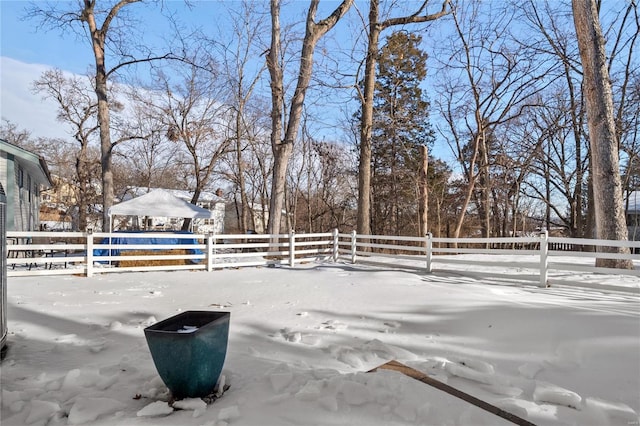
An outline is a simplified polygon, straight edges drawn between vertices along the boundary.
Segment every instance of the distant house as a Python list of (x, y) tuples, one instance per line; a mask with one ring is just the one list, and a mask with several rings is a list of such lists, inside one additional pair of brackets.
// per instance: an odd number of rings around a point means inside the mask
[[(53, 187), (47, 190), (43, 190), (41, 194), (40, 219), (41, 227), (48, 230), (54, 230), (58, 231), (65, 230), (79, 230), (78, 223), (78, 204), (75, 192), (75, 187), (68, 180), (54, 174), (51, 177)], [(92, 227), (97, 227), (97, 224)]]
[[(207, 233), (222, 234), (225, 230), (224, 224), (225, 214), (225, 201), (220, 195), (209, 192), (202, 192), (196, 205), (213, 212), (213, 219), (193, 219), (192, 228), (195, 233)], [(178, 230), (182, 228), (183, 218), (159, 217), (136, 217), (131, 222), (115, 224), (121, 229), (131, 228), (153, 230)], [(134, 187), (128, 187), (125, 195), (121, 201), (126, 201), (143, 195), (158, 188)], [(164, 189), (174, 196), (180, 199), (190, 203), (193, 196), (193, 192), (182, 190)]]
[(634, 241), (640, 241), (640, 191), (631, 191), (624, 200), (625, 214), (629, 240)]
[[(249, 203), (249, 209), (251, 214), (248, 219), (249, 221), (249, 230), (260, 234), (265, 233), (268, 220), (268, 211), (269, 207), (254, 203)], [(235, 233), (241, 233), (241, 207), (239, 200), (229, 201), (227, 204), (225, 221), (228, 232)]]
[(51, 187), (51, 178), (45, 160), (40, 156), (1, 139), (0, 140), (0, 182), (5, 190), (7, 201), (6, 230), (11, 231), (33, 231), (40, 229), (40, 192), (44, 189)]
[[(260, 234), (266, 233), (269, 216), (269, 206), (267, 205), (256, 203), (248, 203), (250, 213), (249, 220), (249, 227), (248, 231)], [(236, 200), (229, 201), (226, 210), (226, 227), (229, 231), (227, 232), (236, 233), (240, 232), (241, 212), (240, 213), (241, 206), (240, 202), (237, 198)], [(289, 226), (287, 220), (287, 211), (282, 209), (280, 226), (281, 232), (288, 232)]]

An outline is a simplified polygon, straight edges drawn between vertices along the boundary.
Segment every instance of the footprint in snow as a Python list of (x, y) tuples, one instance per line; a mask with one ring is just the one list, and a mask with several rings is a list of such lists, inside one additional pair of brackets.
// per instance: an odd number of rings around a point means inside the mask
[(143, 298), (154, 298), (163, 296), (162, 292), (158, 290), (151, 290), (153, 291), (149, 291), (148, 294), (143, 296)]
[(311, 346), (316, 346), (320, 344), (322, 340), (320, 337), (313, 335), (307, 334), (303, 334), (297, 331), (293, 331), (287, 328), (283, 328), (277, 333), (271, 336), (275, 338), (281, 338), (289, 342), (294, 343), (300, 343)]
[(484, 361), (479, 360), (470, 358), (454, 357), (451, 361), (482, 373), (493, 374), (495, 371), (494, 366)]
[(348, 328), (348, 325), (334, 320), (329, 320), (322, 323), (323, 327), (324, 326), (323, 328), (331, 330), (343, 330)]
[(397, 321), (385, 321), (383, 324), (383, 328), (379, 329), (378, 332), (383, 333), (388, 333), (396, 329), (401, 327), (401, 323)]

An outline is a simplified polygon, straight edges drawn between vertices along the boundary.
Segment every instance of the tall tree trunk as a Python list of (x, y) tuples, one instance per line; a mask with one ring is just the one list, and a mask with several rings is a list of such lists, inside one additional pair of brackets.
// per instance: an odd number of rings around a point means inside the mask
[(84, 4), (81, 19), (87, 23), (91, 37), (92, 47), (96, 66), (95, 89), (98, 104), (97, 117), (98, 121), (101, 149), (102, 183), (102, 196), (103, 200), (102, 213), (103, 222), (102, 229), (106, 231), (110, 227), (108, 211), (113, 204), (114, 195), (112, 161), (112, 153), (113, 145), (111, 141), (109, 104), (107, 83), (108, 75), (105, 63), (105, 43), (109, 26), (122, 7), (128, 4), (137, 2), (141, 0), (121, 0), (110, 9), (102, 24), (101, 28), (98, 28), (95, 18), (95, 0), (84, 0)]
[[(461, 206), (461, 210), (456, 222), (454, 230), (453, 238), (459, 238), (466, 214), (466, 211), (471, 201), (474, 192), (478, 174), (474, 171), (477, 160), (479, 149), (479, 145), (481, 136), (480, 135), (484, 130), (480, 128), (473, 138), (473, 144), (472, 155), (468, 165), (467, 174), (468, 181), (464, 200)], [(454, 243), (454, 247), (457, 247), (457, 243)]]
[[(568, 82), (571, 104), (570, 104), (572, 119), (572, 124), (575, 143), (576, 180), (575, 187), (575, 201), (576, 207), (575, 214), (575, 225), (576, 233), (571, 237), (584, 237), (585, 230), (583, 205), (584, 165), (582, 155), (582, 119), (583, 115), (579, 115), (577, 111), (578, 107), (575, 99), (574, 88), (570, 78), (568, 78)], [(564, 71), (569, 75), (569, 70)]]
[[(491, 236), (492, 231), (491, 218), (491, 189), (490, 170), (488, 150), (489, 150), (487, 138), (487, 133), (483, 131), (479, 149), (480, 147), (480, 164), (479, 171), (482, 184), (481, 201), (482, 208), (479, 210), (482, 212), (483, 232), (483, 237), (487, 238)], [(488, 243), (487, 244), (487, 248), (489, 248)]]
[(91, 181), (90, 174), (90, 165), (87, 156), (87, 146), (83, 144), (76, 158), (76, 173), (78, 180), (78, 201), (77, 199), (78, 215), (77, 230), (84, 231), (87, 229), (88, 222), (87, 217), (87, 208), (90, 202), (88, 195), (89, 186)]
[[(593, 176), (593, 189), (597, 238), (601, 239), (628, 240), (623, 203), (619, 163), (618, 143), (616, 133), (611, 86), (606, 59), (605, 43), (600, 26), (596, 0), (572, 0), (574, 20), (583, 70), (583, 88), (586, 102), (591, 154), (591, 161)], [(633, 265), (631, 260), (602, 259), (598, 258), (595, 266), (623, 268), (632, 269)], [(628, 248), (609, 247), (602, 250), (614, 253), (630, 253)]]
[(371, 151), (373, 116), (373, 103), (376, 73), (375, 71), (378, 52), (378, 46), (381, 27), (378, 22), (379, 8), (379, 0), (370, 0), (368, 46), (365, 67), (364, 85), (362, 96), (362, 113), (360, 129), (359, 159), (358, 194), (357, 227), (357, 234), (366, 235), (371, 234)]
[(112, 161), (112, 145), (110, 133), (110, 118), (107, 94), (107, 90), (106, 77), (102, 76), (100, 79), (96, 75), (96, 93), (98, 97), (98, 123), (100, 127), (101, 157), (102, 179), (103, 217), (103, 230), (111, 231), (110, 226), (108, 212), (113, 203), (114, 195)]
[(363, 93), (361, 93), (362, 113), (360, 126), (358, 187), (357, 234), (371, 234), (371, 144), (373, 120), (373, 103), (376, 74), (376, 67), (379, 38), (382, 30), (394, 26), (412, 23), (423, 23), (438, 19), (450, 13), (450, 0), (443, 0), (441, 10), (433, 14), (426, 14), (425, 10), (429, 2), (424, 0), (415, 13), (402, 17), (388, 19), (379, 23), (379, 0), (370, 0), (368, 42), (365, 69)]
[(270, 75), (270, 83), (272, 95), (272, 126), (271, 141), (274, 158), (274, 166), (272, 182), (268, 226), (268, 234), (279, 234), (281, 213), (283, 209), (287, 166), (293, 149), (293, 144), (296, 140), (302, 115), (305, 96), (312, 75), (313, 57), (315, 48), (321, 37), (329, 31), (348, 10), (352, 6), (353, 0), (343, 0), (330, 16), (318, 23), (314, 22), (320, 0), (311, 0), (307, 15), (305, 36), (303, 42), (296, 88), (290, 103), (290, 108), (284, 136), (282, 132), (283, 124), (284, 90), (283, 71), (281, 61), (281, 36), (279, 15), (280, 11), (280, 0), (271, 0), (271, 45), (267, 58), (267, 65)]
[(428, 147), (425, 145), (421, 145), (421, 158), (422, 160), (419, 175), (419, 188), (420, 192), (419, 197), (419, 214), (420, 218), (419, 227), (419, 236), (425, 236), (429, 230), (428, 223)]
[(280, 233), (280, 223), (281, 213), (284, 201), (284, 193), (286, 170), (288, 159), (283, 158), (287, 151), (283, 144), (287, 142), (282, 140), (282, 135), (284, 100), (284, 93), (283, 70), (280, 62), (281, 50), (280, 0), (271, 0), (271, 45), (267, 57), (267, 65), (270, 75), (270, 83), (272, 104), (271, 119), (272, 124), (271, 135), (271, 144), (274, 157), (274, 166), (271, 185), (271, 194), (269, 206), (269, 214), (267, 226), (267, 233), (276, 234)]
[(105, 40), (106, 36), (102, 29), (98, 28), (95, 20), (94, 9), (94, 2), (88, 0), (84, 0), (85, 7), (83, 11), (84, 16), (90, 31), (96, 68), (95, 85), (95, 91), (98, 103), (97, 116), (101, 146), (102, 188), (103, 207), (102, 216), (103, 220), (102, 229), (110, 231), (109, 226), (110, 226), (108, 212), (113, 203), (114, 194), (113, 183), (113, 173), (111, 167), (111, 161), (112, 147), (110, 131), (110, 119), (107, 82), (107, 73), (105, 63)]
[[(545, 222), (544, 220), (546, 230), (551, 230), (551, 185), (550, 168), (546, 161), (545, 161), (543, 165), (544, 169), (545, 191), (545, 201), (546, 199), (545, 208)], [(546, 146), (547, 152), (547, 158), (550, 158), (551, 146), (551, 142), (549, 141)]]
[[(245, 185), (245, 170), (242, 152), (242, 138), (243, 134), (242, 129), (242, 114), (244, 110), (244, 102), (241, 100), (239, 106), (238, 111), (236, 111), (235, 129), (236, 149), (236, 155), (238, 179), (238, 184), (240, 191), (241, 202), (240, 211), (240, 233), (246, 233), (249, 225), (249, 210), (248, 199)], [(241, 92), (239, 98), (242, 99)]]

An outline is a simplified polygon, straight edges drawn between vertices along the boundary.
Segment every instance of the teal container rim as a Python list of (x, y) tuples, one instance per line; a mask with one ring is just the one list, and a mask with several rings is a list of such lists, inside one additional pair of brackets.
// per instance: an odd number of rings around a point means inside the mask
[[(148, 333), (168, 334), (184, 336), (184, 338), (196, 335), (210, 327), (215, 326), (221, 322), (225, 322), (230, 320), (231, 311), (217, 311), (195, 310), (188, 310), (172, 316), (148, 326), (144, 330), (145, 334)], [(192, 325), (197, 326), (196, 330), (189, 332), (183, 332), (176, 330), (166, 329), (177, 323), (182, 326), (187, 325)], [(211, 317), (211, 320), (204, 321), (200, 321), (200, 324), (185, 324), (183, 319), (190, 316), (197, 317)]]

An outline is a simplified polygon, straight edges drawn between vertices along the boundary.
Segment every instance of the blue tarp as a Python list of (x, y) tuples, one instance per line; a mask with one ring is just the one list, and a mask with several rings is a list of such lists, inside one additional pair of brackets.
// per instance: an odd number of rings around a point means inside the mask
[[(101, 239), (96, 243), (103, 245), (109, 244), (116, 245), (149, 245), (148, 250), (162, 250), (160, 249), (153, 249), (152, 245), (197, 245), (198, 241), (194, 238), (183, 238), (179, 237), (173, 238), (160, 238), (143, 236), (147, 231), (127, 231), (126, 234), (137, 233), (142, 235), (139, 237), (127, 237), (119, 236), (117, 232), (113, 233), (113, 236)], [(109, 249), (104, 248), (94, 249), (93, 253), (94, 257), (109, 256)], [(119, 247), (110, 249), (112, 256), (120, 256), (123, 251), (130, 251)], [(188, 250), (190, 254), (203, 254), (202, 250), (196, 248)], [(179, 233), (179, 234), (192, 235), (192, 233), (187, 231), (174, 232), (174, 234)], [(192, 263), (199, 263), (202, 259), (190, 259)], [(94, 260), (100, 261), (98, 258)]]

